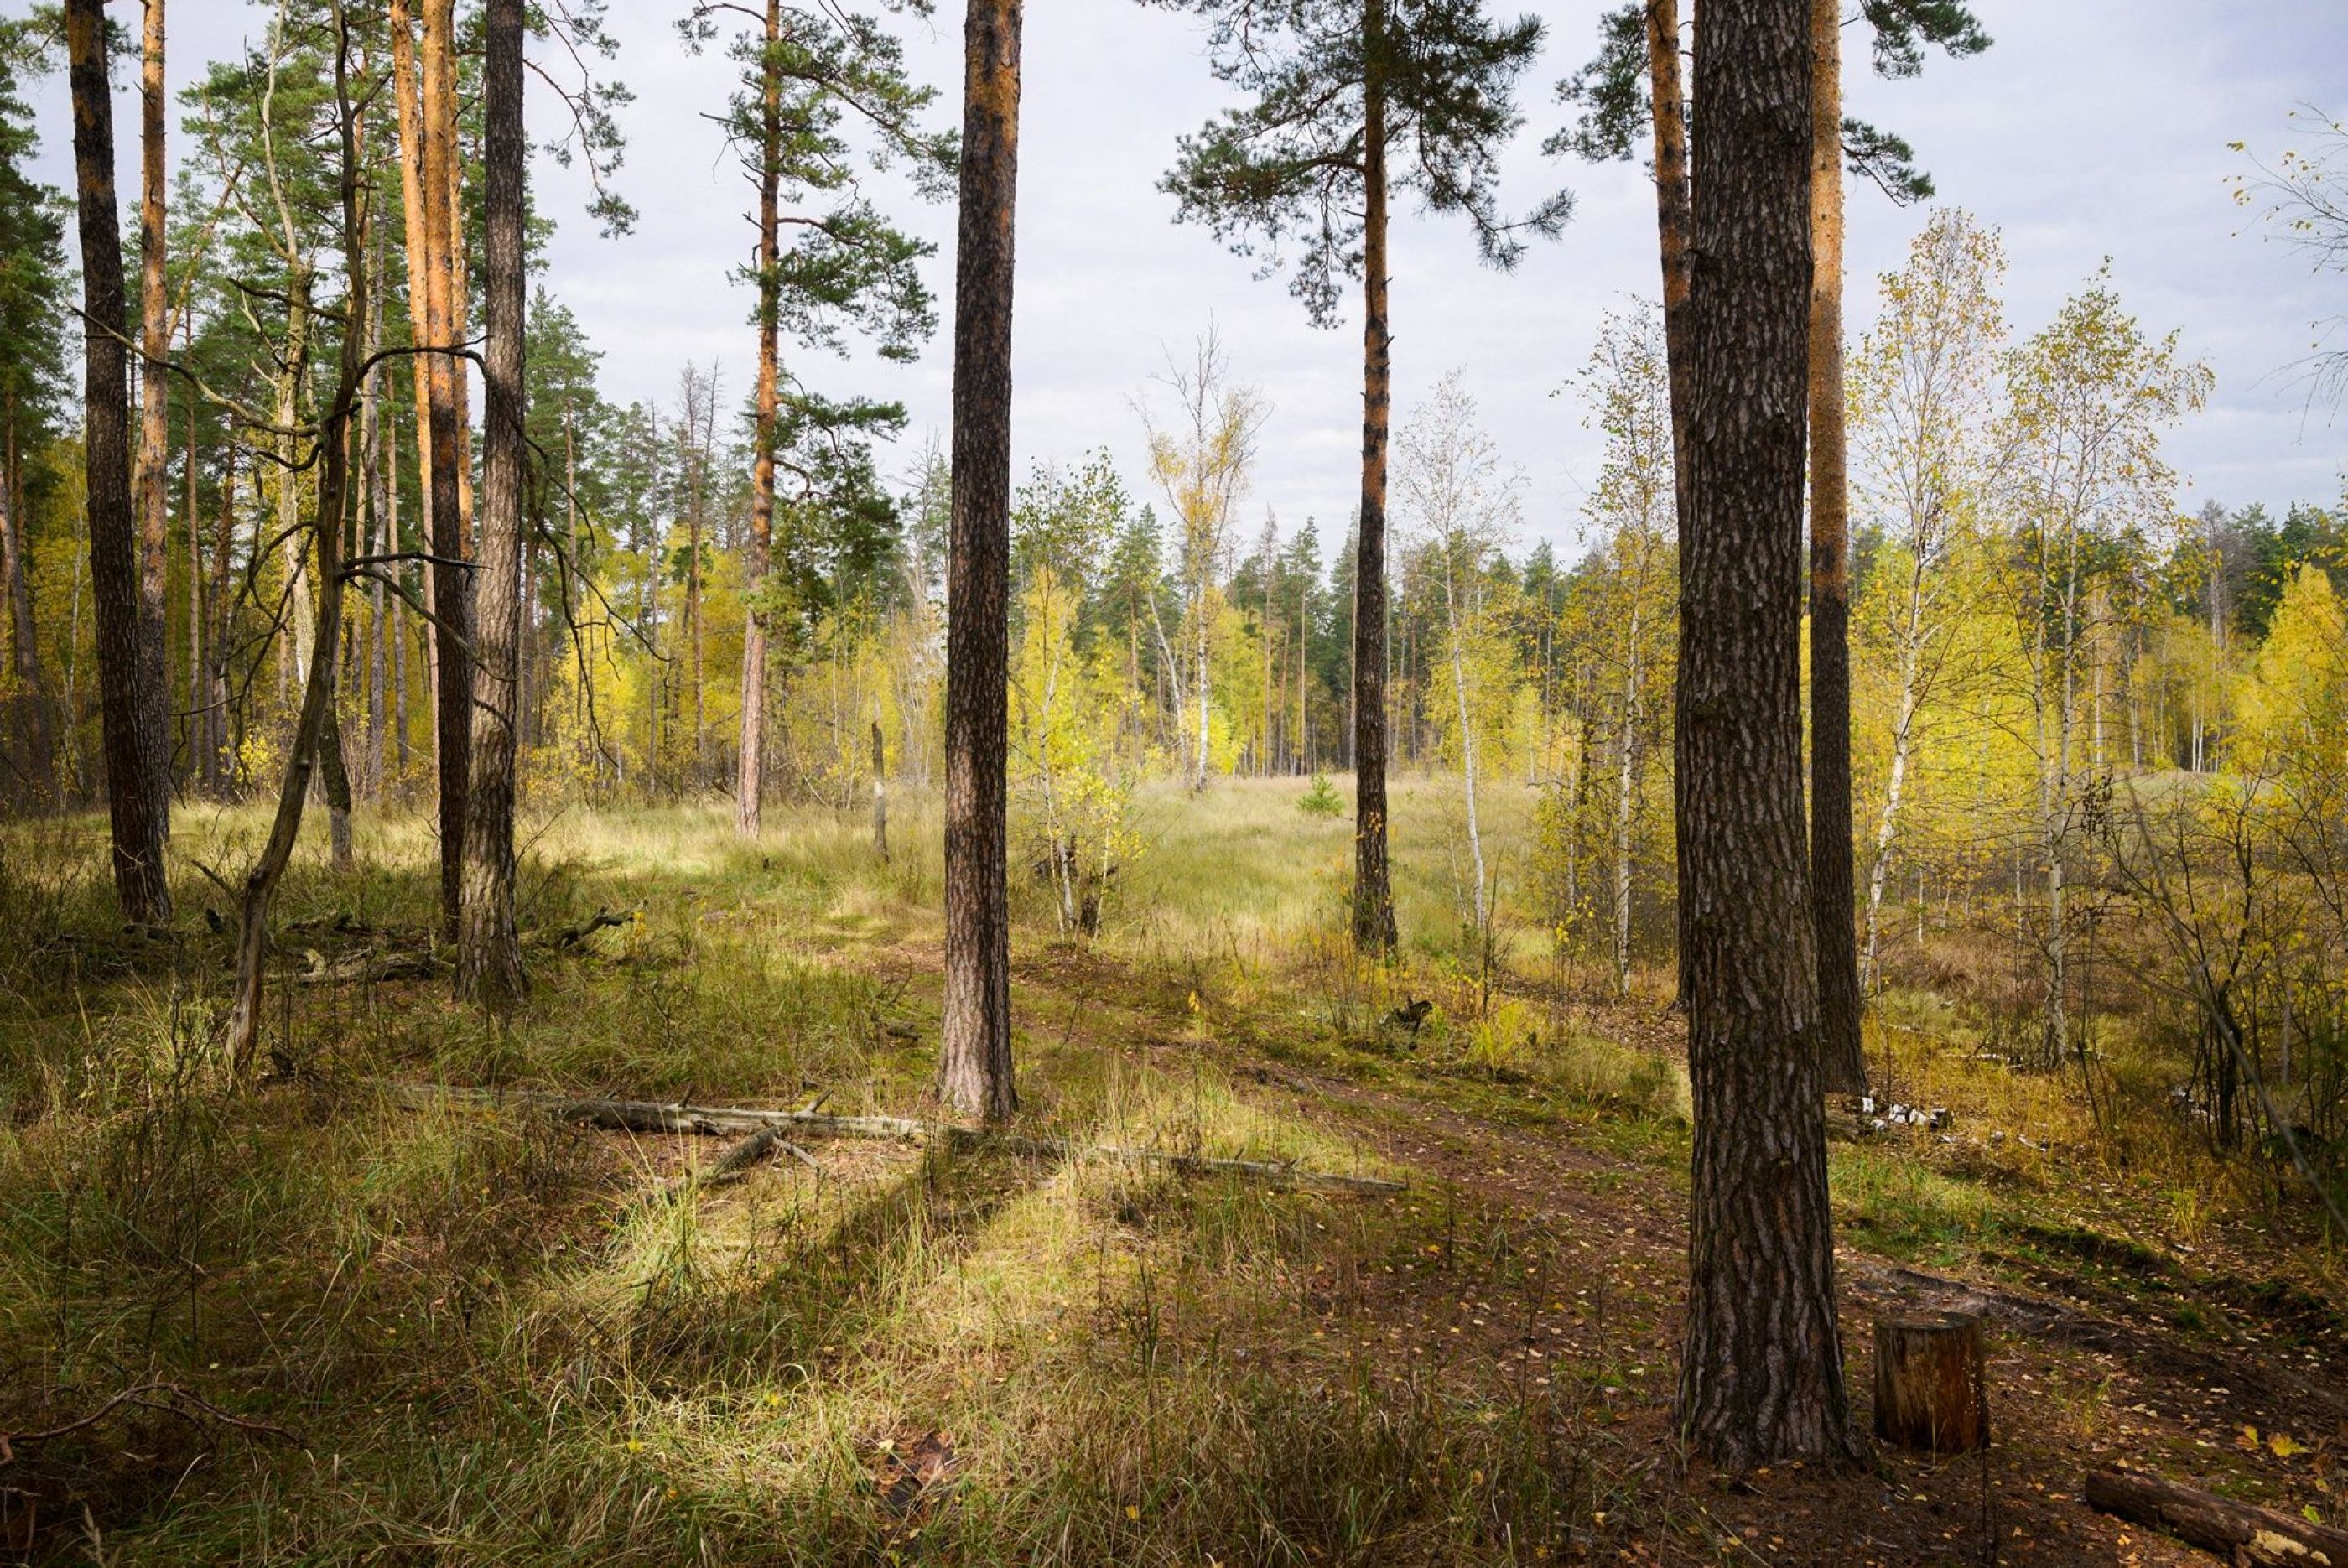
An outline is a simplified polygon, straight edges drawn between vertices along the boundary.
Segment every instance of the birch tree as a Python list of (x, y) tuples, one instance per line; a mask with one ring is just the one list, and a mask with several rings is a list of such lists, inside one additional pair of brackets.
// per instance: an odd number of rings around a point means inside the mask
[(1871, 602), (1862, 606), (1862, 646), (1879, 653), (1887, 669), (1866, 672), (1885, 683), (1891, 710), (1890, 753), (1868, 851), (1861, 977), (1864, 991), (1876, 985), (1883, 901), (1918, 749), (1924, 744), (1947, 679), (1960, 668), (1953, 660), (1965, 614), (1952, 601), (1952, 559), (1974, 524), (1987, 475), (1990, 401), (2003, 325), (1998, 293), (2005, 264), (2000, 237), (1960, 210), (1935, 211), (1911, 245), (1906, 266), (1881, 278), (1879, 318), (1853, 351), (1849, 382), (1856, 496), (1861, 517), (1882, 536), (1873, 568)]
[(2005, 407), (1998, 439), (2003, 449), (2001, 501), (2013, 531), (2008, 592), (2020, 624), (2021, 676), (2036, 775), (2034, 836), (2043, 897), (2034, 937), (2043, 965), (2042, 1052), (2050, 1064), (2065, 1060), (2074, 1050), (2068, 997), (2071, 912), (2068, 900), (2071, 861), (2096, 797), (2094, 769), (2082, 754), (2085, 690), (2098, 628), (2099, 594), (2127, 535), (2170, 524), (2177, 477), (2161, 454), (2161, 433), (2204, 403), (2213, 378), (2206, 366), (2184, 358), (2177, 333), (2151, 339), (2123, 308), (2106, 274), (2065, 303), (2054, 321), (2006, 357)]
[(1184, 657), (1169, 661), (1175, 672), (1178, 705), (1193, 714), (1191, 782), (1194, 790), (1205, 789), (1211, 768), (1211, 638), (1237, 510), (1250, 485), (1257, 441), (1269, 410), (1255, 388), (1233, 383), (1219, 338), (1211, 327), (1198, 341), (1191, 365), (1170, 364), (1162, 382), (1171, 395), (1175, 411), (1163, 424), (1144, 409), (1152, 473), (1178, 524), (1178, 571), (1184, 598)]
[(1453, 371), (1406, 426), (1398, 452), (1396, 488), (1406, 522), (1424, 542), (1440, 584), (1447, 634), (1447, 655), (1458, 727), (1460, 778), (1470, 870), (1470, 911), (1478, 941), (1489, 947), (1491, 881), (1478, 815), (1479, 759), (1484, 697), (1478, 647), (1488, 630), (1488, 574), (1494, 558), (1512, 538), (1519, 521), (1520, 477), (1503, 464), (1497, 444), (1478, 425), (1474, 401), (1466, 391), (1461, 373)]

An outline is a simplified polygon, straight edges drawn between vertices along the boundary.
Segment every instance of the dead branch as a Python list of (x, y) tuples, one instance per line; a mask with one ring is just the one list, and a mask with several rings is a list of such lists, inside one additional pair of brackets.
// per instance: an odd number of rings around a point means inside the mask
[(1159, 1167), (1185, 1176), (1235, 1176), (1289, 1190), (1390, 1195), (1408, 1189), (1401, 1181), (1306, 1171), (1285, 1163), (1198, 1156), (1154, 1150), (1009, 1135), (892, 1116), (843, 1116), (819, 1112), (575, 1098), (543, 1091), (519, 1089), (498, 1091), (438, 1086), (394, 1085), (390, 1091), (395, 1101), (411, 1109), (453, 1100), (480, 1104), (511, 1103), (535, 1109), (557, 1118), (618, 1130), (716, 1135), (776, 1129), (808, 1137), (854, 1137), (1000, 1150), (1027, 1158), (1110, 1160)]
[[(272, 1437), (300, 1446), (298, 1439), (291, 1431), (273, 1424), (232, 1415), (178, 1383), (150, 1382), (126, 1388), (113, 1395), (88, 1414), (60, 1426), (42, 1430), (15, 1433), (0, 1432), (0, 1466), (15, 1462), (14, 1445), (43, 1442), (57, 1439), (92, 1427), (123, 1405), (158, 1395), (166, 1396), (221, 1424)], [(161, 1407), (185, 1416), (187, 1412), (168, 1405)]]

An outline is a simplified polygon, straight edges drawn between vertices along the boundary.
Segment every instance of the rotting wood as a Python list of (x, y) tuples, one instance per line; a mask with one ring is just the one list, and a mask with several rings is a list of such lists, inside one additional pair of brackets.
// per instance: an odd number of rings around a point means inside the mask
[(1987, 1446), (1990, 1437), (1982, 1317), (1972, 1313), (1936, 1312), (1884, 1315), (1875, 1320), (1875, 1429), (1879, 1438), (1907, 1447), (1941, 1452), (1966, 1452)]
[(1161, 1167), (1185, 1176), (1231, 1175), (1289, 1190), (1386, 1195), (1408, 1190), (1402, 1181), (1313, 1171), (1277, 1162), (1199, 1156), (1169, 1151), (1008, 1135), (891, 1116), (844, 1116), (819, 1112), (568, 1097), (546, 1091), (521, 1089), (493, 1090), (396, 1084), (388, 1089), (395, 1101), (412, 1109), (448, 1100), (481, 1104), (512, 1104), (539, 1109), (557, 1118), (619, 1130), (717, 1135), (776, 1129), (808, 1137), (853, 1137), (990, 1149), (1030, 1158), (1117, 1160)]
[(330, 962), (314, 949), (304, 950), (311, 967), (288, 976), (294, 985), (323, 985), (429, 978), (445, 969), (444, 962), (429, 952), (363, 953)]
[(2189, 1543), (2255, 1568), (2348, 1568), (2348, 1533), (2276, 1511), (2140, 1473), (2099, 1469), (2087, 1474), (2084, 1496), (2091, 1506), (2143, 1526), (2158, 1529)]

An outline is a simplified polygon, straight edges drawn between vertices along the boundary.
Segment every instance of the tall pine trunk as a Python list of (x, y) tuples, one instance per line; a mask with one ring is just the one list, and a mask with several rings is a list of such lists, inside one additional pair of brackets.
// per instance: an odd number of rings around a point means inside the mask
[(1670, 409), (1673, 436), (1676, 514), (1684, 519), (1687, 510), (1687, 418), (1692, 388), (1692, 365), (1687, 304), (1690, 287), (1693, 195), (1677, 0), (1648, 0), (1645, 14), (1649, 52), (1652, 121)]
[(1810, 858), (1813, 918), (1817, 941), (1821, 1061), (1825, 1088), (1855, 1093), (1866, 1087), (1854, 916), (1849, 627), (1848, 500), (1842, 306), (1844, 225), (1839, 77), (1840, 0), (1811, 0), (1812, 70), (1810, 221), (1813, 252), (1808, 358), (1808, 418), (1811, 441), (1810, 637), (1811, 677)]
[(1855, 1449), (1840, 1357), (1817, 1036), (1817, 985), (1804, 828), (1799, 654), (1808, 290), (1809, 0), (1707, 0), (1695, 102), (1705, 133), (1697, 148), (1696, 271), (1688, 304), (1694, 365), (1688, 443), (1689, 508), (1684, 524), (1676, 786), (1682, 883), (1679, 914), (1694, 1116), (1687, 1313), (1677, 1421), (1698, 1451), (1734, 1472), (1789, 1459), (1848, 1455)]
[(143, 0), (141, 94), (141, 330), (140, 422), (136, 478), (139, 542), (139, 623), (141, 698), (139, 741), (147, 775), (143, 782), (168, 839), (172, 744), (167, 652), (168, 428), (166, 358), (170, 321), (166, 283), (165, 185), (165, 0)]
[(745, 836), (756, 837), (760, 828), (765, 760), (768, 614), (764, 595), (769, 563), (775, 503), (778, 363), (778, 191), (781, 155), (781, 0), (767, 0), (761, 67), (762, 79), (757, 264), (756, 428), (751, 507), (745, 567), (751, 602), (745, 629), (736, 795), (736, 828)]
[(999, 1122), (1016, 1110), (1012, 1057), (1005, 874), (1007, 724), (1006, 696), (1014, 252), (1023, 0), (969, 0), (965, 26), (965, 102), (960, 175), (953, 391), (946, 726), (945, 873), (946, 966), (940, 1093), (957, 1110)]
[(1365, 0), (1364, 271), (1364, 400), (1360, 515), (1355, 563), (1353, 690), (1354, 764), (1356, 771), (1356, 860), (1352, 923), (1356, 947), (1381, 954), (1392, 951), (1397, 941), (1388, 865), (1386, 662), (1385, 505), (1391, 400), (1391, 342), (1388, 322), (1388, 221), (1386, 93), (1382, 73), (1385, 50), (1385, 0)]
[(484, 136), (485, 443), (481, 541), (473, 624), (477, 676), (471, 723), (469, 779), (457, 978), (458, 993), (501, 1015), (510, 1010), (524, 990), (515, 917), (514, 815), (521, 645), (524, 451), (524, 213), (527, 147), (523, 121), (523, 0), (488, 0), (483, 72)]
[[(462, 362), (446, 354), (425, 353), (413, 357), (417, 438), (423, 513), (420, 542), (433, 560), (424, 569), (433, 623), (427, 627), (440, 841), (439, 864), (443, 931), (455, 936), (460, 899), (466, 791), (469, 771), (471, 670), (466, 645), (469, 592), (463, 562), (469, 553), (465, 503), (468, 484), (461, 410)], [(391, 0), (389, 15), (401, 159), (401, 184), (412, 341), (421, 347), (450, 347), (462, 340), (462, 323), (453, 316), (452, 292), (462, 293), (462, 270), (448, 254), (456, 243), (451, 0), (425, 0), (420, 61), (407, 0)]]
[(130, 491), (126, 304), (115, 180), (115, 148), (105, 46), (104, 0), (68, 0), (66, 7), (85, 312), (85, 468), (91, 584), (96, 614), (101, 714), (114, 881), (123, 917), (138, 923), (164, 923), (172, 913), (164, 865), (165, 803), (154, 782), (160, 769), (145, 739), (151, 700), (142, 655), (139, 542)]

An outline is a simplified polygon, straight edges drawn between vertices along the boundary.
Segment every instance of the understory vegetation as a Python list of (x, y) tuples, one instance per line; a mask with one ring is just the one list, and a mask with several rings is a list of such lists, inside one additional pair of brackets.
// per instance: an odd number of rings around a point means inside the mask
[[(316, 1560), (1221, 1563), (1542, 1562), (1624, 1551), (1708, 1562), (1737, 1537), (1729, 1503), (1680, 1489), (1663, 1420), (1676, 1292), (1670, 1249), (1684, 1181), (1686, 1092), (1667, 975), (1641, 968), (1627, 999), (1533, 922), (1510, 922), (1490, 968), (1468, 932), (1365, 966), (1342, 939), (1347, 827), (1298, 810), (1302, 780), (1145, 792), (1129, 883), (1097, 938), (1060, 939), (1045, 877), (1025, 888), (1014, 965), (1024, 1129), (1086, 1148), (1226, 1156), (1408, 1181), (1395, 1196), (1299, 1192), (1092, 1151), (1054, 1158), (861, 1139), (810, 1140), (731, 1186), (695, 1186), (716, 1140), (596, 1131), (534, 1108), (402, 1092), (436, 1084), (921, 1116), (935, 1065), (938, 848), (926, 803), (907, 799), (885, 863), (860, 814), (794, 810), (746, 843), (722, 810), (552, 810), (530, 822), (521, 904), (533, 998), (505, 1029), (399, 965), (432, 952), (432, 842), (419, 821), (360, 818), (358, 872), (305, 854), (289, 877), (259, 1089), (234, 1095), (214, 1048), (228, 946), (205, 930), (126, 934), (112, 915), (95, 825), (60, 818), (8, 830), (0, 1124), (0, 1428), (30, 1434), (0, 1475), (0, 1542), (13, 1555), (118, 1563)], [(1853, 1288), (1893, 1264), (2043, 1288), (2154, 1318), (2187, 1347), (2340, 1348), (2340, 1240), (2278, 1160), (2221, 1152), (2168, 1093), (2185, 1065), (2144, 992), (2104, 977), (2093, 1095), (2075, 1071), (2024, 1071), (1996, 1053), (1995, 982), (1962, 979), (1994, 944), (1930, 913), (1920, 955), (1938, 982), (1887, 993), (1869, 1037), (1884, 1094), (1952, 1112), (1945, 1135), (1841, 1118), (1832, 1171)], [(2027, 1466), (2048, 1437), (2115, 1430), (2110, 1371), (2072, 1365), (1998, 1388), (2016, 1418), (2000, 1464)], [(1397, 796), (1405, 927), (1440, 934), (1456, 896), (1438, 846), (1457, 808), (1438, 779)], [(249, 812), (186, 811), (177, 830), (189, 908), (218, 903), (200, 872), (259, 830)], [(2263, 1451), (2255, 1487), (2322, 1485), (2331, 1471)], [(1497, 790), (1496, 841), (1532, 842), (1530, 799)], [(1573, 1167), (1519, 1187), (1523, 1135)]]

